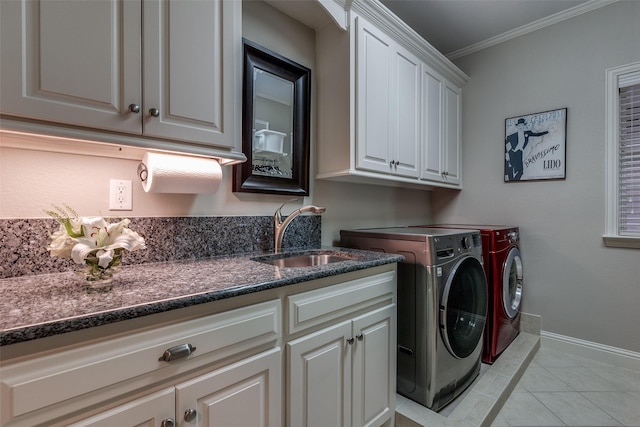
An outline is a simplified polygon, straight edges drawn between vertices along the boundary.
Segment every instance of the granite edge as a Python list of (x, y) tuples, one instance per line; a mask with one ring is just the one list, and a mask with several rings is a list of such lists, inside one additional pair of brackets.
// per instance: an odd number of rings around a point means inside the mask
[[(57, 320), (52, 322), (25, 326), (0, 331), (0, 347), (18, 343), (113, 323), (159, 313), (258, 292), (266, 290), (295, 284), (375, 267), (401, 261), (404, 257), (385, 253), (386, 257), (360, 261), (347, 264), (337, 263), (329, 268), (310, 267), (306, 268), (300, 268), (300, 274), (295, 276), (266, 282), (240, 286), (227, 289), (180, 296), (166, 300), (156, 301), (100, 312)], [(334, 248), (339, 251), (345, 248)]]

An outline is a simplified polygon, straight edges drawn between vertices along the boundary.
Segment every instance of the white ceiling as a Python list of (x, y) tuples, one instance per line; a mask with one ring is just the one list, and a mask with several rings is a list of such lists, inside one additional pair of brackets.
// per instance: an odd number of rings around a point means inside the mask
[(381, 2), (442, 53), (451, 57), (461, 56), (461, 52), (486, 47), (492, 41), (503, 40), (509, 34), (520, 34), (525, 31), (531, 31), (585, 12), (610, 3), (610, 0), (381, 0)]

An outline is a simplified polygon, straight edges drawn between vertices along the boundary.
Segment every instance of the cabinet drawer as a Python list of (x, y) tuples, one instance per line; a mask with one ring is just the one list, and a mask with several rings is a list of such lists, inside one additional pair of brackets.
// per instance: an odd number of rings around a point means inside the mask
[(125, 426), (161, 426), (164, 420), (175, 419), (175, 389), (171, 387), (127, 403), (99, 414), (66, 426), (67, 427), (102, 427)]
[[(198, 364), (195, 360), (201, 358), (207, 362), (219, 360), (240, 352), (273, 342), (274, 346), (281, 335), (281, 310), (280, 301), (276, 300), (204, 317), (104, 341), (84, 347), (58, 352), (2, 367), (1, 372), (2, 416), (1, 425), (12, 418), (145, 374), (162, 371), (162, 375), (174, 375), (185, 371)], [(195, 350), (169, 362), (160, 359), (167, 349), (191, 343)]]
[(353, 313), (378, 304), (393, 302), (395, 297), (396, 279), (395, 271), (391, 271), (315, 290), (287, 297), (288, 317), (288, 333), (292, 334)]

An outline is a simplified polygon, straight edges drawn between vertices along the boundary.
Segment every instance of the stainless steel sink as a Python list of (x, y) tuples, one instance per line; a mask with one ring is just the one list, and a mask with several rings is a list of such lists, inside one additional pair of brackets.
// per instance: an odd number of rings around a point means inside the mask
[(358, 256), (354, 254), (343, 253), (335, 251), (321, 251), (323, 252), (307, 253), (284, 254), (278, 255), (253, 258), (253, 260), (263, 263), (284, 268), (294, 268), (318, 266), (344, 261), (354, 260), (358, 258)]

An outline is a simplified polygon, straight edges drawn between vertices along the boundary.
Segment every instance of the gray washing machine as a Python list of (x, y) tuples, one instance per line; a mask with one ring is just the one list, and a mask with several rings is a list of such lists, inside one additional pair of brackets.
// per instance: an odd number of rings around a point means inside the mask
[(442, 409), (469, 386), (480, 372), (484, 328), (486, 320), (488, 300), (487, 282), (483, 267), (481, 234), (476, 230), (446, 229), (421, 229), (405, 227), (341, 230), (341, 246), (404, 255), (405, 261), (398, 264), (397, 327), (397, 392), (435, 411)]

